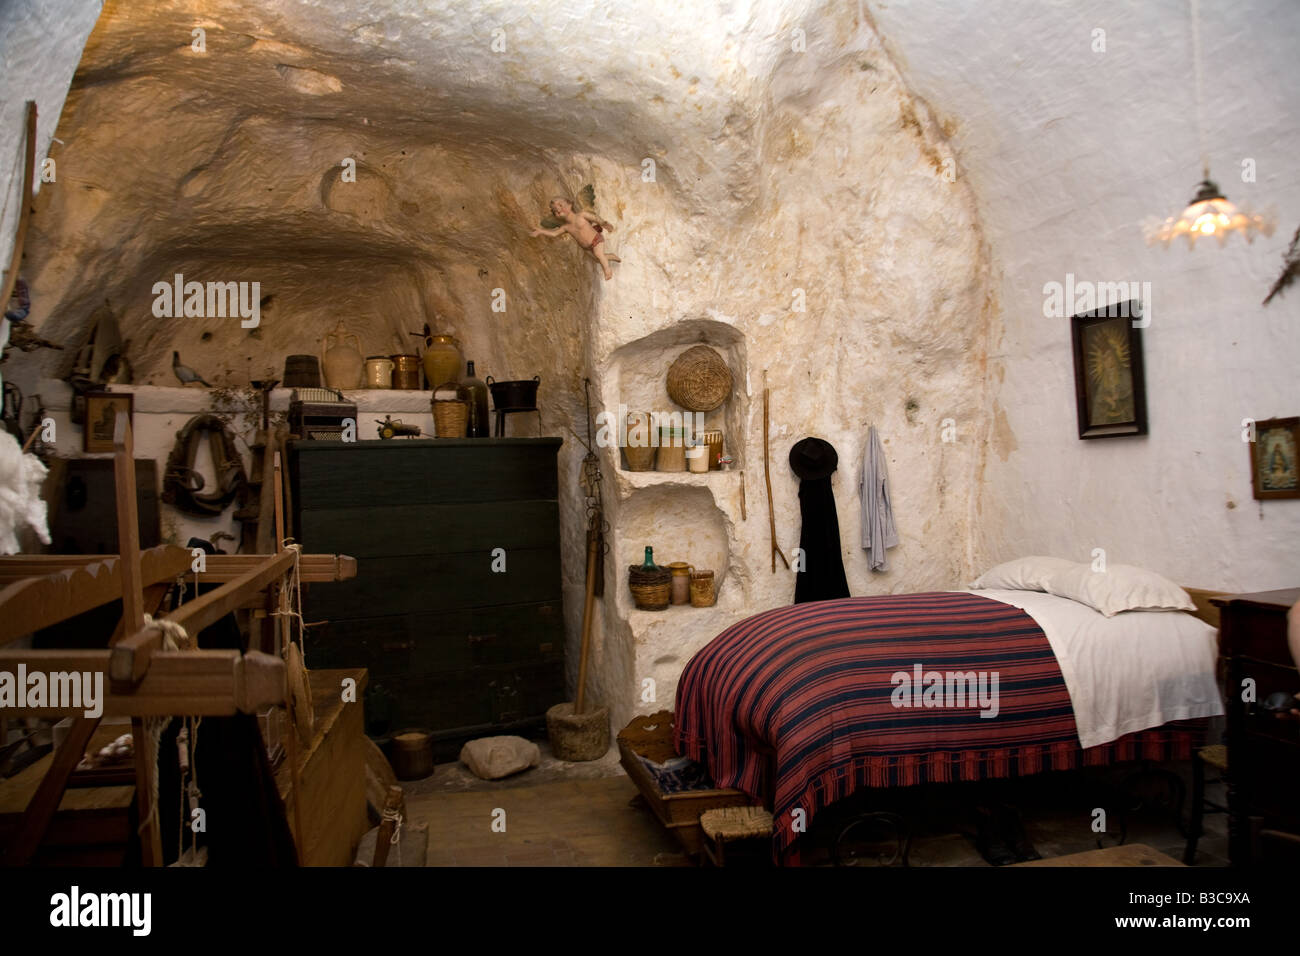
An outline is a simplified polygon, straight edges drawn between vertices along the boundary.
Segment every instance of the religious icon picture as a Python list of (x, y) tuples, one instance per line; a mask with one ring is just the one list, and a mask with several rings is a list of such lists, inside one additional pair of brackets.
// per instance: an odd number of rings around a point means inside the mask
[(1134, 316), (1141, 316), (1140, 303), (1129, 301), (1071, 317), (1079, 439), (1147, 435), (1147, 420), (1144, 371), (1140, 329), (1134, 325)]
[(130, 421), (133, 410), (133, 397), (130, 393), (116, 392), (89, 392), (85, 394), (86, 410), (85, 423), (83, 431), (83, 450), (87, 453), (112, 453), (114, 449), (114, 431), (117, 414), (124, 414)]
[(1300, 417), (1256, 421), (1255, 440), (1249, 443), (1254, 499), (1300, 498), (1300, 471), (1297, 464), (1297, 453), (1300, 448)]

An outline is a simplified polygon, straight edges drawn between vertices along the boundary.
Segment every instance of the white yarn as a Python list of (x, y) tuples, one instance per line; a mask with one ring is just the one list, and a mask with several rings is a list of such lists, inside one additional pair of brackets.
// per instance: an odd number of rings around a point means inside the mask
[(19, 442), (8, 432), (0, 431), (0, 554), (14, 554), (20, 551), (17, 531), (24, 526), (31, 527), (43, 544), (51, 544), (48, 528), (47, 504), (39, 494), (48, 469), (35, 455), (23, 453)]
[(390, 841), (390, 845), (396, 846), (398, 868), (402, 867), (401, 856), (401, 845), (400, 840), (403, 823), (403, 818), (398, 810), (385, 808), (382, 812), (382, 819), (385, 821), (392, 821), (394, 825), (393, 831)]
[[(167, 717), (150, 717), (143, 720), (144, 731), (148, 740), (151, 763), (151, 792), (150, 809), (151, 819), (140, 822), (138, 833), (143, 834), (150, 824), (157, 825), (158, 789), (158, 760), (162, 733), (173, 718)], [(171, 651), (196, 649), (196, 644), (182, 625), (174, 621), (145, 614), (143, 618), (145, 628), (156, 628), (160, 630), (163, 649)]]

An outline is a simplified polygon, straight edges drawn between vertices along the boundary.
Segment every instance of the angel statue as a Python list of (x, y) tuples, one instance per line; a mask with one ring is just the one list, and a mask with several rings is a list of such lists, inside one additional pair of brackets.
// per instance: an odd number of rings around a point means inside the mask
[[(566, 233), (574, 238), (577, 243), (594, 257), (601, 267), (606, 281), (612, 278), (611, 262), (621, 262), (619, 257), (604, 250), (604, 231), (614, 231), (613, 225), (590, 212), (583, 210), (580, 204), (558, 197), (550, 201), (550, 215), (541, 221), (542, 228), (534, 228), (530, 234), (534, 237), (541, 236), (558, 237)], [(581, 201), (594, 210), (595, 201), (594, 187), (588, 183), (581, 192)]]

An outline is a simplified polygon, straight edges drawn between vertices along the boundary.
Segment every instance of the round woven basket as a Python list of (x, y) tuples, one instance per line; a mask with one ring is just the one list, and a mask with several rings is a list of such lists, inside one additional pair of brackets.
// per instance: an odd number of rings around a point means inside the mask
[(686, 350), (677, 357), (668, 370), (666, 386), (669, 397), (678, 405), (692, 412), (709, 412), (721, 406), (730, 395), (733, 385), (732, 373), (721, 355), (715, 350), (707, 346), (699, 345)]
[(657, 568), (652, 571), (638, 565), (630, 565), (629, 570), (629, 585), (637, 608), (645, 610), (664, 610), (670, 605), (671, 593), (671, 572), (665, 568)]
[(432, 414), (435, 425), (435, 435), (439, 438), (462, 438), (466, 436), (466, 429), (468, 418), (468, 407), (465, 402), (457, 401), (432, 401)]

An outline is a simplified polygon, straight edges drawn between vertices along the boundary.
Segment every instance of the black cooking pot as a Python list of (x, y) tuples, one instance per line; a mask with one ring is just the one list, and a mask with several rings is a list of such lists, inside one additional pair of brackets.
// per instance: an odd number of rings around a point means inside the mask
[(489, 375), (485, 381), (492, 394), (495, 411), (524, 411), (537, 409), (537, 393), (540, 382), (540, 375), (531, 380), (521, 380), (497, 382)]

